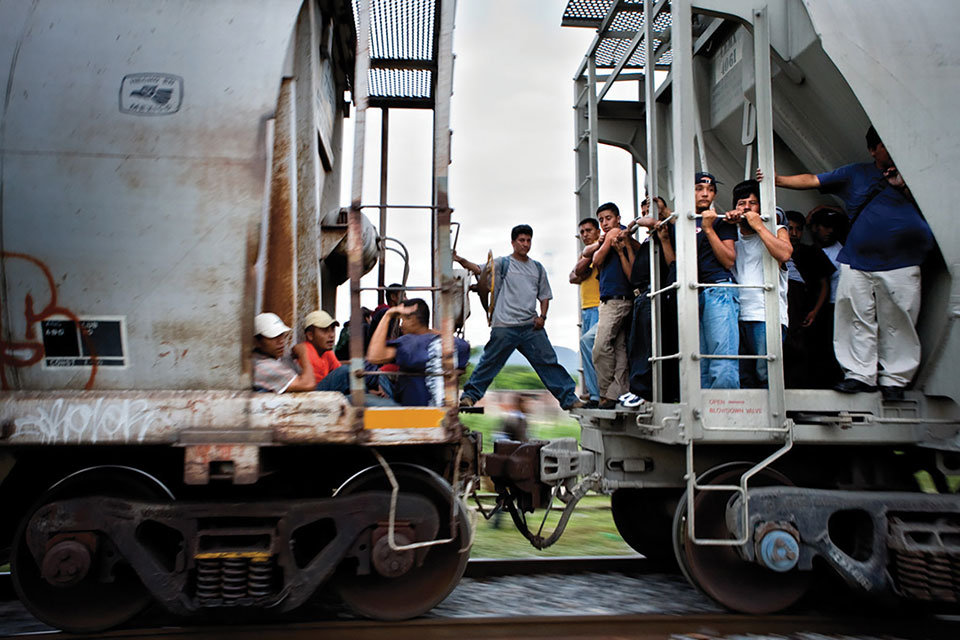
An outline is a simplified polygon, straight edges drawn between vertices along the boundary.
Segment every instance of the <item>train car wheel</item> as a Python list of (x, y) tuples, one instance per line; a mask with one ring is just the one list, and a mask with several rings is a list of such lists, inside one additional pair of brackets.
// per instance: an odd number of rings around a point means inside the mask
[[(729, 609), (751, 614), (768, 614), (786, 609), (798, 602), (808, 591), (812, 578), (811, 572), (792, 571), (785, 573), (777, 573), (754, 563), (744, 561), (732, 547), (694, 545), (688, 538), (686, 510), (687, 502), (685, 494), (678, 504), (674, 520), (674, 549), (678, 564), (689, 581), (706, 595)], [(726, 506), (732, 494), (718, 491), (700, 491), (694, 498), (697, 537), (716, 539), (732, 538), (725, 520)], [(713, 469), (703, 476), (700, 483), (719, 484), (737, 484), (742, 474), (751, 465), (735, 463)], [(767, 468), (751, 479), (750, 486), (793, 485), (784, 475)]]
[(611, 497), (611, 509), (614, 522), (620, 535), (628, 545), (651, 561), (666, 565), (675, 565), (672, 540), (672, 520), (681, 491), (672, 489), (647, 489), (627, 488), (614, 491)]
[(48, 550), (40, 563), (32, 556), (26, 541), (28, 523), (39, 508), (54, 501), (80, 497), (101, 496), (151, 500), (167, 500), (173, 498), (168, 490), (152, 477), (133, 469), (102, 466), (69, 476), (47, 491), (22, 520), (14, 537), (11, 555), (11, 577), (19, 599), (36, 618), (47, 624), (69, 632), (86, 633), (100, 631), (120, 625), (143, 611), (152, 601), (151, 596), (131, 567), (126, 563), (106, 537), (95, 532), (65, 532), (61, 539), (51, 538)]
[[(377, 554), (391, 554), (383, 539), (380, 549), (375, 549), (372, 563), (375, 568), (368, 575), (353, 575), (342, 571), (337, 579), (337, 589), (345, 604), (358, 614), (380, 620), (400, 620), (415, 617), (428, 611), (449, 595), (461, 578), (469, 558), (469, 547), (464, 547), (473, 539), (466, 509), (443, 478), (429, 469), (411, 464), (393, 464), (392, 468), (400, 487), (400, 491), (426, 496), (435, 503), (441, 516), (438, 539), (450, 538), (450, 501), (456, 501), (458, 532), (452, 542), (427, 548), (425, 560), (419, 566), (412, 562), (412, 552), (396, 552), (394, 561), (378, 562)], [(369, 490), (390, 490), (390, 484), (382, 469), (378, 466), (369, 468), (350, 479), (338, 490), (337, 495), (347, 495)], [(403, 535), (398, 533), (397, 542), (403, 544)]]

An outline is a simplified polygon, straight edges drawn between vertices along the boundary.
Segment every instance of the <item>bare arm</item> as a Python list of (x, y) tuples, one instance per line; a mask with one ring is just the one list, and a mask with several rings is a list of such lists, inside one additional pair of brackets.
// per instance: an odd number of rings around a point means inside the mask
[(311, 362), (307, 356), (305, 345), (302, 343), (293, 346), (293, 353), (300, 367), (301, 371), (300, 375), (292, 382), (287, 386), (286, 391), (298, 392), (299, 391), (310, 391), (314, 390), (317, 384)]
[(597, 267), (604, 264), (610, 252), (613, 251), (613, 242), (622, 231), (619, 229), (611, 229), (605, 236), (602, 243), (593, 255), (593, 264)]
[(453, 260), (458, 263), (463, 267), (468, 270), (475, 275), (480, 275), (481, 271), (481, 267), (465, 258), (461, 257), (455, 251), (452, 256)]
[(384, 315), (370, 339), (366, 360), (372, 364), (379, 365), (393, 362), (396, 356), (396, 347), (388, 346), (386, 344), (389, 327), (393, 318), (400, 314), (401, 310), (407, 307), (396, 306), (388, 309)]
[(671, 241), (669, 223), (665, 223), (658, 227), (656, 232), (659, 239), (664, 259), (668, 265), (673, 264), (676, 259), (675, 251)]
[(817, 315), (827, 299), (830, 289), (830, 276), (824, 276), (820, 282), (820, 291), (816, 302), (813, 308), (808, 313), (804, 319), (802, 325), (804, 327), (809, 327), (814, 321)]
[(570, 274), (568, 279), (571, 284), (579, 284), (588, 278), (592, 270), (591, 266), (592, 262), (592, 257), (585, 257), (581, 255)]
[[(784, 176), (777, 174), (774, 175), (774, 182), (775, 186), (789, 189), (800, 190), (820, 188), (820, 181), (816, 174), (805, 173), (796, 175)], [(764, 175), (759, 167), (756, 171), (756, 178), (758, 182), (762, 182)]]
[(717, 214), (715, 210), (709, 209), (702, 213), (702, 230), (706, 235), (711, 248), (718, 260), (725, 269), (730, 269), (734, 266), (736, 256), (735, 241), (732, 239), (721, 240), (714, 229), (714, 224), (717, 219)]
[(781, 264), (786, 263), (792, 255), (793, 247), (789, 240), (789, 234), (785, 228), (778, 228), (775, 236), (763, 222), (758, 213), (749, 210), (745, 215), (747, 221), (750, 226), (758, 235), (769, 253)]
[(540, 309), (540, 316), (537, 317), (534, 322), (534, 330), (538, 330), (543, 328), (547, 315), (549, 307), (550, 299), (544, 299), (539, 301)]

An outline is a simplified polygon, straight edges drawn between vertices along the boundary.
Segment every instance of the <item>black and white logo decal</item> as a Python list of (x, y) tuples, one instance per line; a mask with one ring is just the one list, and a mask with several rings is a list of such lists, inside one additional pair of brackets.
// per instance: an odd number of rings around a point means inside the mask
[(180, 109), (183, 93), (183, 79), (176, 75), (161, 73), (138, 73), (125, 76), (122, 81), (119, 99), (121, 112), (137, 115), (167, 115), (175, 113)]

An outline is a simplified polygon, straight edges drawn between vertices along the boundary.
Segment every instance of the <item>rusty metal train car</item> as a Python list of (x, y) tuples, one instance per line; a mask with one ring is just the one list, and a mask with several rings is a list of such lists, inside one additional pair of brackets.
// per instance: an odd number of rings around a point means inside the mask
[[(2, 403), (0, 407), (0, 566), (9, 561), (18, 596), (39, 619), (66, 630), (87, 631), (118, 625), (155, 601), (181, 615), (242, 610), (287, 611), (304, 603), (321, 584), (333, 584), (347, 604), (362, 614), (389, 620), (417, 615), (445, 597), (458, 581), (469, 555), (471, 531), (455, 488), (474, 473), (473, 442), (464, 439), (456, 412), (456, 372), (446, 370), (446, 407), (364, 409), (340, 393), (260, 394), (250, 392), (253, 316), (260, 311), (274, 311), (293, 328), (315, 308), (332, 308), (336, 287), (350, 280), (359, 310), (359, 277), (376, 263), (382, 244), (357, 195), (349, 209), (340, 207), (344, 118), (355, 117), (360, 153), (354, 155), (355, 194), (362, 193), (363, 125), (367, 108), (418, 108), (433, 111), (436, 167), (432, 202), (422, 203), (436, 230), (437, 269), (421, 289), (433, 296), (446, 348), (452, 349), (449, 211), (446, 192), (453, 2), (435, 0), (357, 4), (345, 0), (64, 2), (44, 0), (0, 4), (0, 252), (0, 319)], [(363, 345), (354, 344), (351, 363), (360, 370)]]

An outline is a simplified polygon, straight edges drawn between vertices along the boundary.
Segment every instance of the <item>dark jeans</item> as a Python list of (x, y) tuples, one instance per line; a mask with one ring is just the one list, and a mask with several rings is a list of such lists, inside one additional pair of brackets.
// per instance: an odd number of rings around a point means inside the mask
[[(629, 384), (631, 392), (648, 400), (652, 400), (652, 377), (653, 363), (648, 362), (652, 352), (651, 300), (644, 292), (634, 300), (633, 315), (628, 343), (629, 357)], [(661, 356), (675, 354), (678, 348), (676, 298), (673, 290), (660, 295), (661, 307), (660, 320)], [(661, 361), (662, 369), (662, 396), (664, 402), (679, 402), (679, 377), (678, 362), (674, 360)]]
[(531, 324), (527, 325), (506, 327), (494, 327), (476, 368), (464, 387), (462, 395), (476, 401), (481, 398), (514, 350), (518, 350), (530, 363), (543, 383), (558, 400), (562, 408), (567, 408), (578, 401), (575, 391), (575, 383), (563, 367), (558, 363), (556, 354), (544, 329), (534, 330)]

